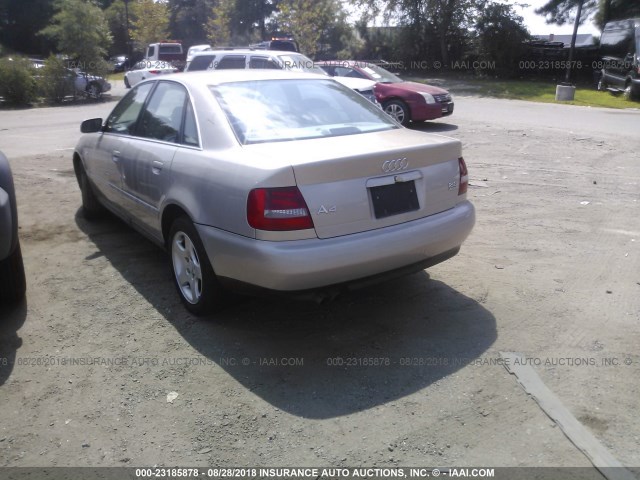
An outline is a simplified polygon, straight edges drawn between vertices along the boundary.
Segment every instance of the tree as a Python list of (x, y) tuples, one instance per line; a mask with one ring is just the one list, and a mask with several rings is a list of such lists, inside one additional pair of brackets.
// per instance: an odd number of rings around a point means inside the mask
[(561, 25), (572, 20), (572, 13), (575, 8), (575, 16), (573, 16), (574, 28), (570, 47), (565, 79), (565, 83), (569, 85), (571, 75), (573, 59), (577, 34), (579, 26), (590, 13), (594, 11), (597, 6), (597, 0), (549, 0), (544, 6), (536, 10), (537, 14), (545, 15), (547, 23), (554, 23)]
[(88, 0), (54, 0), (54, 7), (56, 11), (52, 18), (51, 24), (42, 30), (41, 34), (54, 40), (59, 51), (72, 57), (79, 67), (89, 73), (103, 74), (107, 67), (104, 58), (112, 41), (111, 35), (103, 11), (95, 4)]
[(145, 49), (148, 44), (159, 42), (169, 38), (169, 9), (168, 3), (164, 0), (137, 0), (131, 7), (133, 18), (131, 22), (132, 27), (131, 36), (136, 43), (139, 49)]
[(234, 0), (219, 0), (216, 6), (211, 8), (210, 16), (206, 26), (207, 38), (212, 45), (228, 45), (231, 41), (231, 23), (233, 12), (233, 8), (235, 4)]
[(42, 53), (48, 51), (46, 38), (36, 34), (48, 25), (53, 14), (53, 0), (0, 0), (0, 43), (12, 50), (32, 54)]
[(546, 4), (534, 11), (538, 14), (544, 16), (547, 23), (552, 24), (562, 25), (575, 22), (577, 9), (581, 5), (582, 10), (579, 22), (580, 24), (590, 15), (594, 12), (597, 7), (598, 0), (548, 0)]
[(338, 1), (334, 0), (284, 0), (279, 4), (275, 19), (278, 29), (294, 36), (300, 46), (301, 51), (313, 58), (324, 49), (331, 50), (331, 44), (335, 44), (335, 36), (343, 34), (346, 21), (346, 14)]
[(602, 29), (607, 22), (615, 20), (620, 20), (640, 17), (640, 3), (636, 0), (600, 0), (598, 6), (598, 11), (596, 15), (595, 23)]
[(469, 38), (468, 31), (474, 24), (478, 14), (479, 6), (486, 2), (479, 0), (356, 0), (357, 5), (365, 9), (365, 19), (377, 18), (382, 16), (386, 22), (392, 22), (407, 33), (402, 43), (406, 50), (412, 51), (412, 57), (417, 57), (442, 60), (445, 65), (449, 65), (452, 57), (461, 55)]
[[(114, 0), (109, 7), (104, 10), (105, 17), (108, 23), (113, 39), (112, 49), (110, 53), (115, 54), (129, 53), (129, 43), (130, 35), (127, 31), (127, 25), (128, 21), (127, 16), (127, 7), (125, 4), (124, 0)], [(133, 19), (132, 16), (129, 21)]]
[(202, 43), (205, 39), (207, 35), (207, 31), (206, 26), (211, 13), (211, 9), (220, 1), (214, 0), (168, 0), (167, 4), (169, 13), (169, 29), (174, 39), (179, 39), (187, 44), (195, 44)]
[(486, 5), (476, 22), (476, 32), (478, 36), (478, 49), (479, 57), (486, 60), (495, 62), (497, 75), (512, 75), (518, 71), (518, 64), (524, 55), (525, 49), (524, 42), (530, 38), (529, 32), (523, 22), (523, 18), (516, 14), (512, 6), (496, 2)]

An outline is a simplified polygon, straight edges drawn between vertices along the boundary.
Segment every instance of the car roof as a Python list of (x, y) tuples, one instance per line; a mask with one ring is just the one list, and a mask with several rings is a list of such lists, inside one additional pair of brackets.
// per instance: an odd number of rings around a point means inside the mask
[(303, 80), (331, 80), (333, 78), (319, 74), (277, 69), (230, 69), (228, 70), (204, 71), (186, 72), (173, 75), (156, 78), (156, 80), (171, 79), (182, 83), (188, 86), (217, 85), (225, 83), (261, 80), (290, 80), (294, 79)]
[(228, 49), (214, 49), (203, 51), (193, 53), (193, 58), (205, 55), (235, 54), (247, 55), (252, 54), (258, 54), (262, 56), (271, 56), (273, 57), (281, 55), (299, 55), (304, 56), (302, 53), (289, 51), (267, 50), (256, 48), (230, 48)]

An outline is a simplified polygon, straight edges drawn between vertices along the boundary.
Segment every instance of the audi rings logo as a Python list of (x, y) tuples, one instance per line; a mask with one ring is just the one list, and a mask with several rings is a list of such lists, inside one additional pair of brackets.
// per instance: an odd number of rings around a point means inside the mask
[(400, 171), (405, 170), (408, 168), (409, 163), (406, 157), (397, 159), (385, 161), (382, 165), (382, 170), (387, 173)]

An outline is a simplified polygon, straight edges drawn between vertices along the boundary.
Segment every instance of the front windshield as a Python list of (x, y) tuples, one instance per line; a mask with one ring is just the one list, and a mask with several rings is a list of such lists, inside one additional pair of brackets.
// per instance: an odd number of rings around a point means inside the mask
[(284, 69), (309, 73), (313, 73), (328, 76), (328, 74), (321, 68), (315, 65), (313, 61), (304, 55), (298, 54), (286, 54), (282, 55), (278, 55), (279, 60), (281, 61)]
[(374, 81), (382, 83), (399, 83), (404, 81), (401, 78), (397, 76), (385, 69), (376, 65), (372, 64), (368, 64), (361, 69), (368, 74)]
[(350, 135), (400, 128), (390, 117), (359, 94), (331, 80), (312, 80), (292, 79), (233, 82), (210, 87), (226, 115), (240, 143), (244, 145), (248, 144), (321, 138)]

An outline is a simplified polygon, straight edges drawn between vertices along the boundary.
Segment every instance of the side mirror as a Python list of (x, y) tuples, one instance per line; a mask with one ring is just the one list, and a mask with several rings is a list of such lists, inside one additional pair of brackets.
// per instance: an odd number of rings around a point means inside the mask
[(102, 118), (92, 118), (94, 119), (89, 119), (82, 122), (80, 129), (82, 133), (93, 133), (98, 132), (102, 130), (102, 126), (103, 120)]

